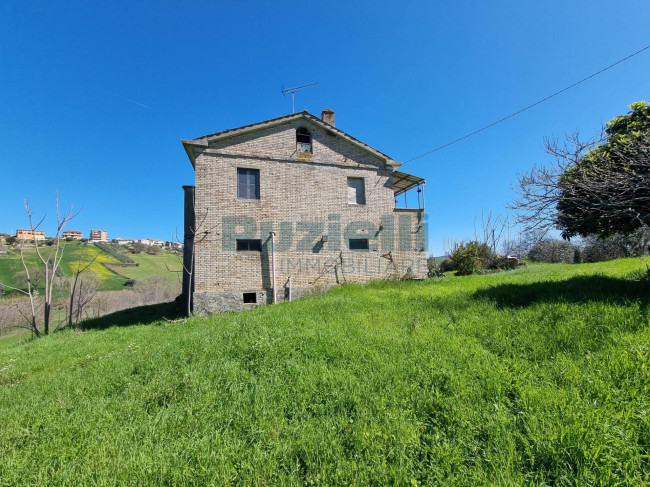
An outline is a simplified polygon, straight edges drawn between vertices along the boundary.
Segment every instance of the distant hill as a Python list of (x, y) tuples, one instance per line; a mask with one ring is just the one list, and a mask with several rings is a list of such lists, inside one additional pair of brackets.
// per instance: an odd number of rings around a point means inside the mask
[[(125, 255), (136, 264), (129, 267), (121, 260), (93, 244), (75, 241), (61, 243), (65, 246), (60, 268), (63, 274), (69, 277), (73, 276), (80, 262), (82, 268), (93, 260), (87, 271), (96, 275), (100, 281), (100, 290), (123, 290), (128, 281), (134, 279), (140, 279), (156, 275), (174, 282), (178, 282), (178, 271), (182, 270), (178, 258), (173, 254), (164, 250), (155, 255), (143, 254), (130, 254), (126, 249), (111, 243), (110, 248)], [(15, 287), (21, 287), (15, 276), (24, 271), (19, 250), (16, 246), (8, 247), (6, 254), (0, 254), (0, 281)], [(41, 265), (33, 244), (25, 244), (23, 251), (24, 257), (30, 269), (39, 269)], [(45, 256), (53, 248), (43, 245), (38, 245)]]

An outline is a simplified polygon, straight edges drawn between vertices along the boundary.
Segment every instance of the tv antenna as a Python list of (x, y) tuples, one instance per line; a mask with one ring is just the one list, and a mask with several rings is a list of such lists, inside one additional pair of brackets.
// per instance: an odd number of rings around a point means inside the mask
[(286, 89), (282, 89), (281, 91), (283, 95), (290, 94), (291, 94), (292, 98), (292, 113), (295, 113), (295, 93), (304, 88), (316, 85), (319, 83), (311, 83), (309, 84), (303, 85), (291, 88)]

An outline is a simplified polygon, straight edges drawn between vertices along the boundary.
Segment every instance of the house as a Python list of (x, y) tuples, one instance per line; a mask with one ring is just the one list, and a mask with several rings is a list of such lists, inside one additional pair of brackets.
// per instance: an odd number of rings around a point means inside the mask
[(90, 242), (108, 242), (107, 232), (103, 230), (97, 229), (92, 229), (90, 235)]
[(66, 239), (75, 240), (81, 240), (83, 236), (81, 231), (73, 230), (67, 230), (62, 232), (62, 238)]
[[(195, 170), (195, 186), (185, 186), (184, 269), (183, 296), (190, 299), (194, 312), (201, 313), (246, 309), (260, 304), (275, 303), (339, 284), (389, 278), (424, 278), (427, 273), (424, 219), (424, 179), (398, 171), (400, 163), (335, 127), (334, 111), (324, 109), (321, 118), (304, 111), (181, 142)], [(396, 197), (410, 190), (418, 190), (418, 208), (396, 208)]]
[(138, 239), (132, 242), (134, 243), (138, 243), (147, 246), (152, 246), (161, 247), (161, 248), (165, 246), (165, 241), (164, 241), (157, 239), (148, 238), (146, 239)]
[(113, 241), (117, 244), (120, 245), (129, 245), (135, 242), (134, 241), (133, 239), (121, 238), (117, 238)]
[(31, 241), (35, 240), (38, 241), (42, 241), (46, 239), (45, 232), (41, 230), (23, 229), (16, 229), (16, 237), (18, 240), (27, 241), (27, 240)]

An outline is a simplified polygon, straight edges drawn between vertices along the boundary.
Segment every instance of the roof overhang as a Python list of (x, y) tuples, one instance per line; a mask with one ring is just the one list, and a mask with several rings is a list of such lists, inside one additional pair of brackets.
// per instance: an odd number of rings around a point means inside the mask
[(304, 119), (320, 126), (332, 134), (343, 139), (356, 146), (360, 149), (383, 160), (386, 165), (394, 169), (402, 165), (401, 164), (383, 153), (364, 143), (343, 131), (313, 115), (306, 111), (291, 114), (261, 122), (223, 131), (189, 140), (185, 139), (181, 141), (190, 160), (194, 168), (195, 160), (194, 148), (208, 148), (210, 143), (222, 140), (278, 125), (284, 124), (299, 119)]
[(420, 177), (409, 174), (399, 171), (393, 171), (393, 185), (394, 193), (395, 197), (396, 197), (408, 191), (425, 183), (425, 179)]

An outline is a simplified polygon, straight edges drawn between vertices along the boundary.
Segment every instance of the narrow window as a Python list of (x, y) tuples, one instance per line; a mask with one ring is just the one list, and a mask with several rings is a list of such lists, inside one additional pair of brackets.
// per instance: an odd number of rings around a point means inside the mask
[(365, 204), (365, 194), (364, 179), (360, 178), (348, 177), (348, 203), (353, 204), (360, 205)]
[(351, 250), (362, 251), (366, 250), (365, 251), (369, 250), (369, 239), (349, 239), (349, 249)]
[(250, 199), (260, 199), (260, 173), (258, 169), (252, 169), (238, 168), (237, 171), (238, 195), (239, 198)]
[(262, 248), (261, 247), (261, 239), (236, 239), (236, 251), (256, 251), (261, 252)]
[(312, 153), (312, 139), (310, 131), (303, 127), (301, 127), (296, 130), (297, 152), (303, 152)]
[(243, 293), (243, 302), (246, 303), (256, 303), (257, 301), (257, 296), (255, 292), (250, 292), (246, 293)]

